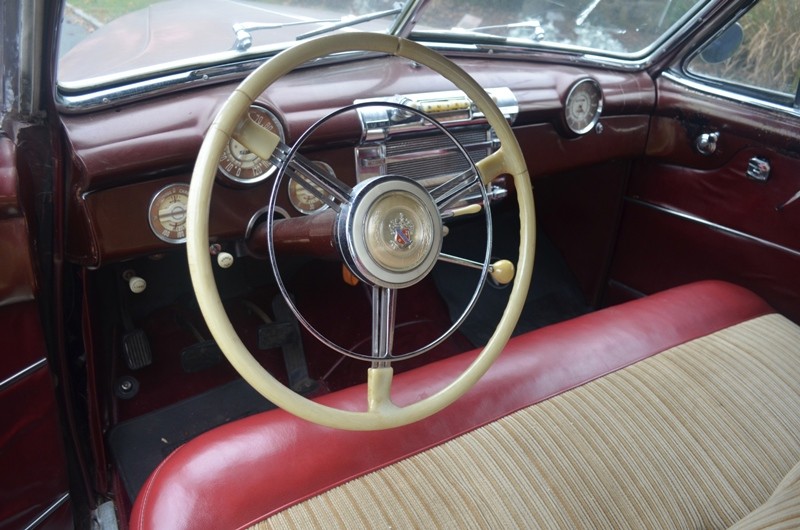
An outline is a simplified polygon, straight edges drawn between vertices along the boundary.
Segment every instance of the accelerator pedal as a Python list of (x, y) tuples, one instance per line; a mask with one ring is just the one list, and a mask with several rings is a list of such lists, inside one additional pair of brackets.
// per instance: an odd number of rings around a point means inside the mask
[(318, 388), (318, 383), (309, 377), (308, 370), (300, 330), (299, 323), (280, 294), (273, 299), (272, 305), (275, 322), (262, 324), (259, 329), (259, 349), (281, 348), (285, 367), (288, 377), (288, 386), (293, 390), (301, 394), (311, 393)]

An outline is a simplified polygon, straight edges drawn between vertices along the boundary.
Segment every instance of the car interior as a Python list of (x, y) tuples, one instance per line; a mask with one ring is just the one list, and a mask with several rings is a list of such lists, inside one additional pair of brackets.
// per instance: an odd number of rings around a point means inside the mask
[[(0, 246), (9, 263), (0, 276), (0, 328), (8, 339), (2, 373), (16, 373), (43, 355), (45, 361), (0, 387), (12, 443), (0, 461), (34, 476), (35, 490), (17, 488), (0, 514), (15, 529), (57, 498), (48, 528), (111, 524), (124, 528), (790, 528), (800, 524), (800, 132), (795, 94), (789, 107), (728, 95), (718, 78), (697, 73), (695, 58), (756, 2), (711, 2), (682, 36), (631, 67), (619, 62), (532, 53), (476, 53), (403, 36), (347, 31), (304, 40), (233, 75), (194, 70), (197, 84), (104, 102), (102, 91), (90, 101), (54, 83), (54, 67), (44, 73), (41, 110), (25, 120), (6, 113), (0, 138)], [(55, 7), (35, 16), (44, 27), (57, 28), (64, 12)], [(44, 500), (29, 510), (17, 507), (35, 495)]]

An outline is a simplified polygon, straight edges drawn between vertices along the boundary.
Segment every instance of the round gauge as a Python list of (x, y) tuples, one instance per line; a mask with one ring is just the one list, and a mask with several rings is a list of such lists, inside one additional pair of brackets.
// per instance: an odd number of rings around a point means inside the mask
[[(305, 214), (311, 214), (325, 209), (329, 206), (325, 202), (312, 193), (292, 177), (288, 184), (288, 194), (291, 203), (298, 212)], [(320, 161), (313, 161), (314, 164), (325, 173), (331, 177), (335, 178), (335, 174), (331, 166), (324, 162)], [(322, 189), (317, 186), (314, 187), (322, 194)]]
[(570, 89), (566, 97), (564, 106), (565, 120), (567, 127), (572, 133), (580, 135), (589, 132), (598, 123), (603, 105), (603, 100), (601, 88), (595, 80), (587, 78), (579, 81)]
[[(259, 182), (267, 178), (274, 172), (275, 168), (271, 162), (262, 159), (235, 140), (231, 139), (221, 155), (218, 168), (221, 174), (226, 178), (236, 183), (243, 184), (250, 184)], [(285, 140), (283, 128), (275, 115), (271, 112), (259, 106), (252, 105), (249, 110), (248, 117), (258, 125), (278, 135), (283, 143)]]
[(165, 187), (155, 194), (151, 201), (148, 214), (151, 229), (158, 238), (166, 242), (176, 244), (184, 242), (186, 237), (185, 228), (189, 186), (183, 183), (175, 183)]

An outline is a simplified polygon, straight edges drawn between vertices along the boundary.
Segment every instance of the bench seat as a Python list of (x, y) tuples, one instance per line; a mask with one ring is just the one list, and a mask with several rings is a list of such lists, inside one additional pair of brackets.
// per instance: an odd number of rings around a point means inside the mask
[[(131, 528), (242, 528), (377, 527), (421, 528), (551, 527), (560, 528), (724, 527), (774, 515), (769, 503), (779, 506), (783, 517), (794, 517), (791, 472), (800, 459), (800, 330), (748, 291), (722, 282), (701, 282), (611, 308), (520, 336), (510, 341), (499, 360), (474, 389), (449, 408), (417, 424), (388, 431), (365, 433), (338, 431), (306, 423), (276, 410), (224, 425), (180, 447), (151, 475), (135, 502)], [(393, 388), (396, 403), (415, 400), (446, 384), (475, 357), (473, 351), (397, 376)], [(363, 409), (363, 389), (354, 388), (326, 396), (320, 401), (351, 409)]]

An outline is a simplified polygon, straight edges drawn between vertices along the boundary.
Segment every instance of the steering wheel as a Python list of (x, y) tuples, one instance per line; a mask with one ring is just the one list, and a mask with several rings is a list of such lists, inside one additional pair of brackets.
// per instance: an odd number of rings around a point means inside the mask
[[(241, 376), (263, 396), (279, 407), (299, 417), (324, 426), (352, 430), (373, 430), (393, 428), (421, 420), (448, 406), (470, 389), (489, 368), (511, 336), (527, 296), (533, 266), (535, 243), (535, 217), (531, 183), (522, 153), (509, 125), (492, 99), (468, 74), (443, 56), (421, 45), (395, 36), (367, 33), (350, 33), (322, 37), (293, 46), (269, 60), (247, 77), (225, 102), (206, 134), (196, 161), (190, 187), (187, 216), (187, 253), (192, 283), (204, 319), (217, 344)], [(465, 371), (446, 387), (414, 403), (398, 406), (391, 401), (392, 368), (389, 362), (376, 362), (368, 369), (366, 410), (356, 411), (328, 407), (297, 394), (272, 376), (257, 362), (235, 331), (224, 308), (214, 279), (209, 251), (208, 221), (211, 197), (219, 158), (232, 137), (262, 159), (282, 164), (292, 158), (278, 136), (247, 119), (248, 107), (275, 81), (306, 62), (335, 53), (348, 51), (370, 51), (403, 57), (426, 66), (452, 82), (472, 100), (493, 128), (501, 142), (499, 149), (476, 164), (481, 182), (486, 185), (499, 175), (508, 174), (513, 178), (518, 198), (520, 221), (520, 246), (515, 278), (506, 308), (493, 334), (481, 352)], [(442, 236), (441, 200), (411, 180), (400, 177), (378, 177), (352, 189), (345, 188), (316, 174), (309, 185), (323, 188), (322, 196), (336, 196), (344, 207), (337, 212), (336, 241), (344, 260), (382, 299), (373, 306), (382, 314), (376, 319), (386, 324), (373, 327), (373, 343), (383, 352), (391, 348), (391, 309), (394, 290), (413, 284), (425, 276), (439, 256)], [(360, 227), (383, 223), (398, 208), (424, 222), (422, 249), (411, 258), (383, 253), (367, 241), (370, 237), (357, 236)]]

